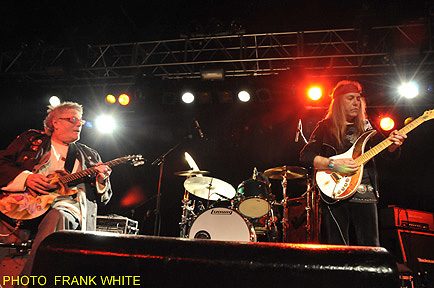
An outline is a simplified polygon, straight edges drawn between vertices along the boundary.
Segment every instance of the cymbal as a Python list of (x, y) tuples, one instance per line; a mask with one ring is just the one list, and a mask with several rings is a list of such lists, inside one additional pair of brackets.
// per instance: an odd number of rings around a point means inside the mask
[(209, 171), (195, 170), (186, 170), (184, 171), (179, 171), (174, 173), (175, 175), (180, 176), (193, 176), (207, 174), (211, 173)]
[(281, 180), (285, 178), (286, 179), (296, 179), (303, 178), (307, 177), (307, 171), (308, 170), (303, 167), (293, 166), (285, 166), (287, 165), (268, 169), (264, 172), (265, 176), (266, 176), (272, 179), (279, 179)]
[(198, 197), (215, 201), (220, 200), (227, 200), (231, 199), (235, 196), (236, 192), (235, 188), (230, 184), (222, 180), (216, 178), (203, 176), (205, 177), (193, 177), (188, 179), (184, 182), (184, 186), (187, 191)]

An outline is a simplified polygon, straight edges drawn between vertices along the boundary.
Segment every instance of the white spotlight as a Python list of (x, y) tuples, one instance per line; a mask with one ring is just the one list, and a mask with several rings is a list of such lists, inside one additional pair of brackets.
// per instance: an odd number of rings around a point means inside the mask
[(55, 107), (59, 105), (60, 105), (60, 99), (56, 96), (52, 95), (54, 96), (52, 96), (49, 98), (49, 102), (51, 106)]
[(187, 92), (182, 95), (182, 101), (185, 103), (189, 104), (193, 102), (195, 98), (193, 94), (189, 92)]
[(104, 115), (100, 115), (102, 116), (98, 116), (95, 120), (95, 124), (97, 129), (100, 133), (108, 134), (111, 133), (115, 130), (116, 126), (115, 121), (112, 116)]
[(250, 99), (250, 95), (247, 91), (243, 90), (244, 91), (240, 91), (238, 94), (238, 99), (242, 102), (248, 102)]
[(413, 98), (419, 95), (419, 87), (417, 83), (415, 82), (408, 82), (410, 83), (405, 83), (400, 86), (399, 89), (399, 95), (409, 99)]

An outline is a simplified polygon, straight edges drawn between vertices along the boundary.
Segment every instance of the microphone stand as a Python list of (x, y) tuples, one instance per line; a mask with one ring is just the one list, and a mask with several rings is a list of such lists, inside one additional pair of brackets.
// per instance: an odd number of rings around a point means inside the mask
[(160, 210), (161, 202), (161, 186), (163, 171), (164, 164), (166, 156), (168, 155), (178, 147), (180, 146), (180, 144), (185, 140), (183, 140), (171, 148), (165, 153), (152, 162), (152, 166), (158, 165), (160, 166), (159, 177), (157, 193), (156, 207), (154, 212), (155, 214), (154, 231), (153, 235), (155, 236), (159, 236), (160, 234), (161, 222), (161, 214)]

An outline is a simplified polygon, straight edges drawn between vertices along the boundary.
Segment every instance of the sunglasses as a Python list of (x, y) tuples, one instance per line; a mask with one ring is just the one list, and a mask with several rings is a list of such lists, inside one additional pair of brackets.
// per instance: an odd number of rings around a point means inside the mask
[(80, 122), (81, 125), (83, 125), (87, 122), (85, 120), (77, 118), (78, 117), (73, 116), (71, 117), (59, 117), (58, 119), (66, 120), (67, 121), (74, 125), (78, 123), (76, 122)]

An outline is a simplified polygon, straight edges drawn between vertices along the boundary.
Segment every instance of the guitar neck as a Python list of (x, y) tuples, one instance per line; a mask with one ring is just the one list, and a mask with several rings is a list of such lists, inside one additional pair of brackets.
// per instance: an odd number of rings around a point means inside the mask
[[(78, 172), (63, 176), (59, 177), (59, 181), (64, 184), (66, 184), (83, 178), (92, 175), (97, 174), (97, 170), (95, 166)], [(122, 157), (110, 161), (102, 164), (107, 166), (112, 167), (122, 163), (128, 160), (128, 158), (126, 157)]]
[[(366, 163), (372, 158), (381, 152), (385, 149), (392, 145), (392, 141), (391, 141), (387, 138), (375, 146), (365, 153), (356, 158), (355, 161), (358, 165), (361, 165)], [(422, 115), (405, 126), (401, 129), (399, 131), (400, 133), (405, 134), (409, 133), (411, 131), (424, 122), (425, 120)]]

